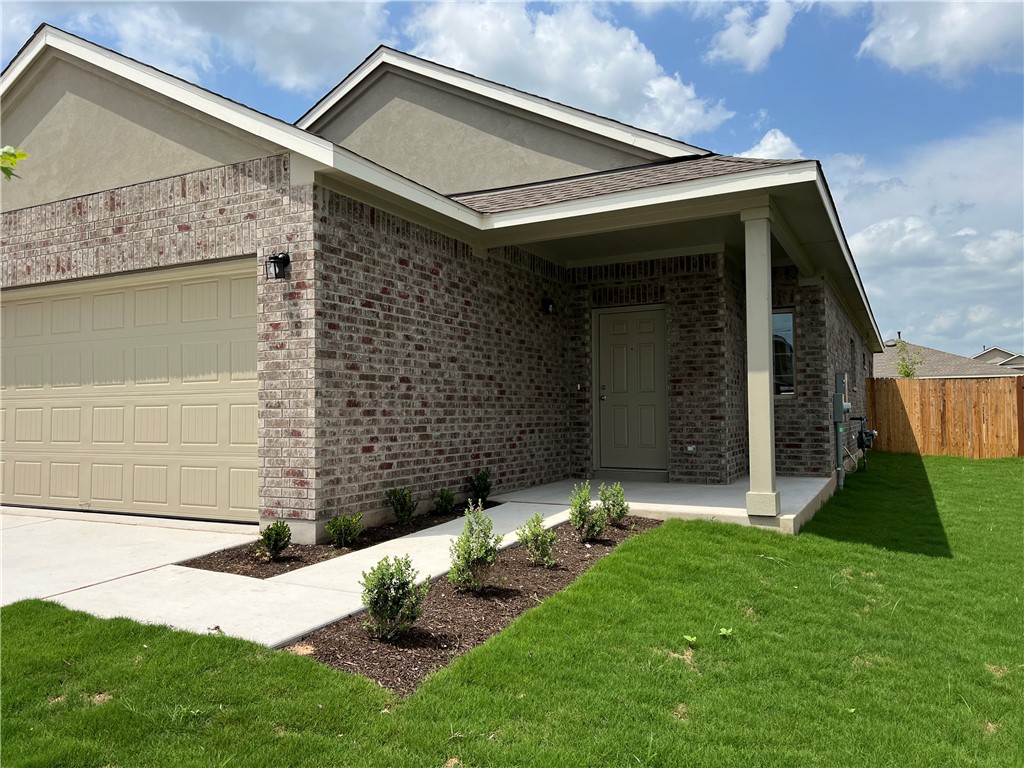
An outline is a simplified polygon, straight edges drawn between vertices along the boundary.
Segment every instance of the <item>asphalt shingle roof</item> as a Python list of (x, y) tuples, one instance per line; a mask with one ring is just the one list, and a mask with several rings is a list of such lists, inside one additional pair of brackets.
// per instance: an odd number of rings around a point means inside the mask
[(602, 195), (648, 188), (671, 183), (700, 179), (807, 162), (803, 160), (768, 160), (717, 155), (680, 158), (638, 166), (505, 188), (455, 194), (451, 198), (481, 213), (497, 213), (596, 197)]
[[(909, 343), (906, 344), (909, 354), (920, 358), (921, 362), (916, 371), (916, 378), (987, 377), (1021, 375), (1020, 371), (1004, 368), (993, 364), (930, 348)], [(887, 342), (884, 351), (874, 355), (874, 378), (900, 378), (897, 368), (898, 360), (898, 349)]]

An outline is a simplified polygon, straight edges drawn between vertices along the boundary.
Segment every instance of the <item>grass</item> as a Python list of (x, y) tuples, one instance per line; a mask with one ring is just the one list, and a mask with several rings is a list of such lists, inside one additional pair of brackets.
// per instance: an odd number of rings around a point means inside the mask
[(227, 638), (190, 635), (122, 620), (104, 621), (35, 600), (9, 606), (2, 611), (2, 744), (4, 765), (246, 765), (441, 766), (454, 757), (466, 766), (705, 766), (747, 764), (761, 766), (1014, 766), (1024, 764), (1024, 659), (1020, 603), (1024, 463), (879, 455), (836, 496), (798, 538), (718, 524), (670, 522), (657, 531), (627, 542), (573, 585), (425, 683), (415, 695), (402, 701), (362, 679), (333, 672), (311, 661)]

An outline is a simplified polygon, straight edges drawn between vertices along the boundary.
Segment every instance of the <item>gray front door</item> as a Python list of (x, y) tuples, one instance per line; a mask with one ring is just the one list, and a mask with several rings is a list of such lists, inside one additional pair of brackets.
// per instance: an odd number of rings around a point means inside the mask
[(604, 468), (665, 470), (668, 466), (667, 435), (667, 384), (665, 356), (665, 313), (663, 309), (605, 311), (598, 314), (598, 353), (599, 465)]

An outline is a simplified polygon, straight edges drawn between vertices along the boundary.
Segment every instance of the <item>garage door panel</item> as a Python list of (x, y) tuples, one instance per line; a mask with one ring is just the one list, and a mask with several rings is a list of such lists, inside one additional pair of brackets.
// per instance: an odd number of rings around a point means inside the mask
[(54, 300), (51, 304), (51, 334), (56, 335), (76, 334), (81, 331), (81, 322), (82, 302), (78, 297)]
[(4, 292), (2, 365), (4, 381), (10, 384), (0, 414), (0, 440), (5, 440), (1, 495), (5, 502), (128, 512), (254, 520), (258, 518), (255, 281), (253, 261), (240, 261)]
[(23, 338), (41, 336), (43, 332), (43, 302), (37, 301), (16, 305), (16, 337)]
[(51, 462), (49, 468), (50, 487), (49, 494), (51, 498), (78, 502), (80, 495), (81, 486), (80, 477), (80, 464), (76, 462)]

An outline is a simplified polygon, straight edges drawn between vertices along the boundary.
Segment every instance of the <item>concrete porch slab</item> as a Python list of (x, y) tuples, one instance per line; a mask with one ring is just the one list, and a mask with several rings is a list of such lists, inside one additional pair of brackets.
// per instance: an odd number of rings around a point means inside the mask
[[(701, 519), (770, 528), (794, 535), (814, 514), (834, 491), (835, 481), (831, 478), (779, 477), (777, 483), (782, 512), (776, 517), (747, 516), (745, 495), (749, 488), (748, 478), (742, 478), (728, 485), (709, 485), (674, 483), (623, 481), (622, 485), (632, 513), (656, 519)], [(573, 487), (582, 481), (570, 479), (493, 496), (494, 501), (567, 507)], [(596, 500), (599, 481), (591, 481), (591, 497)]]

